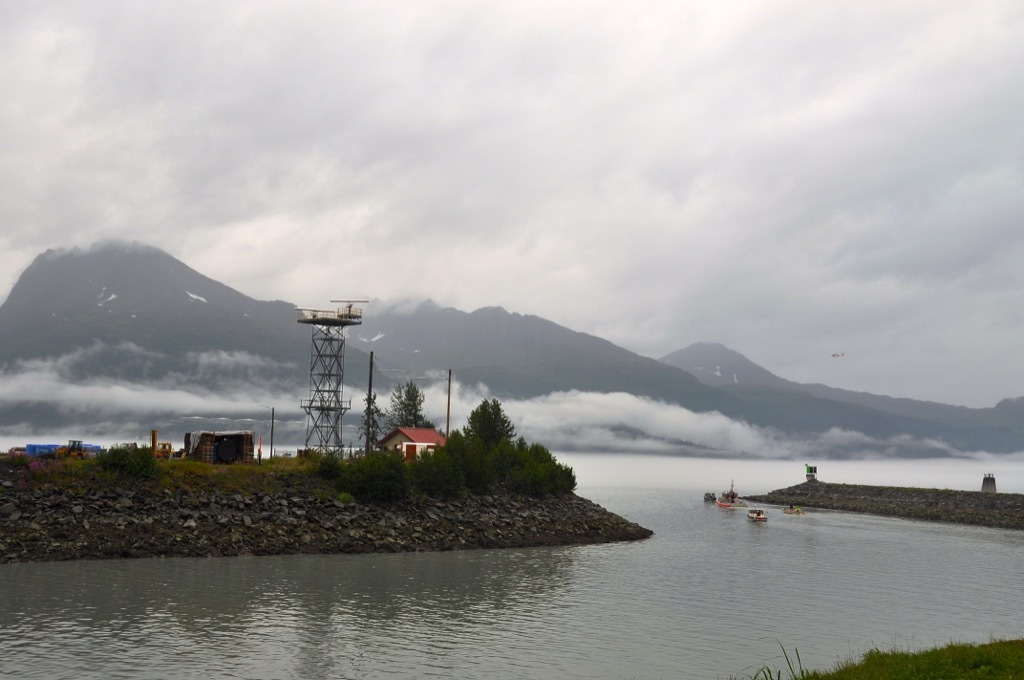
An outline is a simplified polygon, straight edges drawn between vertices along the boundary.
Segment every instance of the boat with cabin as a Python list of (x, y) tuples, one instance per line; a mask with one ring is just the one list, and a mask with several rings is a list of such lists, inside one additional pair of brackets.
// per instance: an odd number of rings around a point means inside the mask
[(747, 503), (741, 499), (735, 490), (732, 480), (729, 489), (723, 492), (719, 497), (715, 499), (715, 503), (720, 507), (728, 509), (739, 509), (748, 507)]
[(751, 521), (758, 522), (767, 522), (767, 513), (764, 509), (758, 508), (752, 508), (747, 511), (747, 516)]

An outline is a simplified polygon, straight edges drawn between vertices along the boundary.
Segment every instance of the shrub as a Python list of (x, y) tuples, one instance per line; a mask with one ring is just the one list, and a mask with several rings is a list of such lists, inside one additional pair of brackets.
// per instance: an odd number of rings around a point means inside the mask
[(497, 480), (507, 480), (510, 476), (522, 463), (523, 453), (526, 449), (525, 443), (521, 446), (513, 444), (507, 439), (500, 442), (489, 451), (488, 458), (488, 464)]
[(445, 449), (441, 448), (435, 451), (425, 453), (417, 460), (410, 464), (410, 472), (412, 485), (415, 490), (435, 498), (456, 498), (462, 495), (466, 488), (462, 472)]
[(528, 495), (537, 496), (563, 494), (573, 491), (576, 487), (575, 475), (571, 468), (557, 462), (548, 449), (541, 445), (535, 444), (526, 449), (517, 449), (519, 463), (511, 470), (506, 479), (506, 483), (510, 490)]
[(478, 436), (468, 437), (457, 430), (451, 434), (443, 448), (450, 457), (455, 467), (460, 471), (467, 489), (476, 494), (483, 494), (488, 492), (497, 479), (494, 466), (488, 458), (484, 443)]
[(12, 467), (24, 469), (28, 468), (33, 459), (23, 453), (11, 454), (8, 459), (12, 466)]
[(567, 494), (574, 492), (577, 486), (577, 480), (574, 472), (571, 466), (556, 462), (554, 474), (555, 478), (554, 493)]
[[(475, 494), (489, 493), (496, 485), (504, 484), (510, 491), (536, 496), (570, 493), (576, 488), (576, 476), (570, 467), (558, 463), (548, 449), (540, 444), (528, 445), (522, 437), (514, 442), (508, 438), (503, 438), (489, 448), (479, 436), (471, 436), (457, 430), (449, 437), (445, 446), (436, 450), (435, 455), (444, 454), (450, 461), (449, 474), (461, 473), (461, 480), (467, 490)], [(422, 482), (414, 475), (414, 483), (425, 485), (431, 485), (435, 489), (440, 482), (432, 477), (442, 475), (442, 470), (424, 470)], [(459, 480), (448, 480), (448, 484), (455, 485)]]
[(340, 478), (342, 474), (342, 465), (340, 459), (334, 453), (328, 453), (318, 457), (316, 464), (317, 473), (321, 477), (328, 480), (336, 480)]
[(373, 502), (397, 500), (407, 497), (409, 492), (409, 482), (403, 455), (393, 452), (372, 452), (353, 460), (347, 466), (349, 475), (343, 488), (362, 501)]
[(102, 469), (122, 477), (141, 480), (154, 478), (157, 473), (157, 463), (150, 447), (141, 447), (122, 445), (115, 445), (105, 452), (98, 453), (96, 459), (98, 466)]

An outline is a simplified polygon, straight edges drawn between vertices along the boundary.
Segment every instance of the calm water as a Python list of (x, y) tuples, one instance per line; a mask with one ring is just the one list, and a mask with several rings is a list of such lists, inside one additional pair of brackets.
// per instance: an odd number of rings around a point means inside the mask
[[(1024, 636), (1024, 598), (1020, 586), (1020, 565), (1024, 563), (1024, 533), (940, 525), (828, 512), (792, 517), (771, 509), (767, 525), (755, 525), (739, 514), (704, 505), (702, 492), (729, 484), (697, 485), (703, 474), (736, 472), (739, 491), (755, 493), (782, 486), (771, 475), (792, 475), (793, 464), (756, 471), (744, 463), (708, 463), (709, 468), (658, 458), (568, 456), (581, 481), (580, 493), (656, 531), (654, 538), (640, 543), (566, 548), (426, 554), (112, 561), (1, 566), (0, 634), (3, 638), (0, 678), (721, 678), (754, 671), (763, 663), (785, 668), (779, 645), (798, 650), (805, 666), (823, 668), (872, 648), (920, 648), (961, 641)], [(1017, 479), (1005, 470), (996, 479)]]

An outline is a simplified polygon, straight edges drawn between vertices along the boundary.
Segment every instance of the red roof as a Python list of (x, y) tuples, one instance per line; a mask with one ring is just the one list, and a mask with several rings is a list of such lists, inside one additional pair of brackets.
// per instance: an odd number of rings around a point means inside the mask
[(445, 437), (434, 428), (424, 428), (400, 427), (394, 429), (380, 440), (380, 445), (399, 434), (403, 436), (411, 443), (436, 445), (437, 446), (444, 446), (446, 442)]

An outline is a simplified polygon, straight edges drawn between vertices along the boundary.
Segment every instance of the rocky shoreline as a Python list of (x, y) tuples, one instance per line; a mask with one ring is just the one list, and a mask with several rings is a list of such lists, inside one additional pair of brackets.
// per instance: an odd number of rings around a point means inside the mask
[(1024, 495), (1017, 494), (838, 484), (821, 482), (814, 480), (783, 489), (772, 491), (765, 495), (745, 496), (749, 501), (785, 506), (792, 504), (801, 507), (846, 511), (919, 520), (942, 522), (1007, 529), (1024, 530)]
[(509, 495), (473, 496), (457, 501), (415, 499), (376, 505), (345, 503), (312, 495), (284, 493), (234, 493), (171, 491), (142, 492), (129, 488), (111, 488), (79, 493), (53, 487), (18, 489), (6, 480), (0, 490), (0, 563), (122, 558), (181, 557), (429, 551), (590, 544), (646, 539), (654, 533), (574, 494), (536, 499)]

